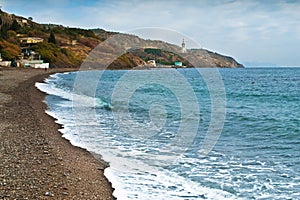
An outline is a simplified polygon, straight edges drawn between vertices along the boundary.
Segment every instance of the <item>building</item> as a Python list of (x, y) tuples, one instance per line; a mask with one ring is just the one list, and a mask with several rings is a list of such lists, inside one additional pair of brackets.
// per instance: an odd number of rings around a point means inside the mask
[(155, 60), (149, 60), (148, 62), (147, 60), (147, 65), (150, 66), (156, 67), (156, 63)]
[(16, 20), (18, 23), (22, 25), (23, 24), (28, 24), (28, 21), (26, 19), (18, 18)]
[(43, 60), (22, 60), (22, 65), (25, 67), (40, 68), (44, 69), (48, 69), (49, 67), (49, 63), (44, 63)]
[(174, 64), (175, 67), (182, 67), (183, 65), (183, 63), (179, 61), (175, 61)]
[(36, 37), (23, 37), (25, 38), (20, 38), (20, 42), (23, 44), (34, 44), (39, 43), (44, 41), (44, 39)]
[(11, 61), (2, 61), (1, 59), (0, 64), (0, 66), (3, 67), (7, 67), (11, 66)]
[(183, 38), (182, 45), (182, 53), (187, 53), (187, 49), (186, 48), (184, 39)]

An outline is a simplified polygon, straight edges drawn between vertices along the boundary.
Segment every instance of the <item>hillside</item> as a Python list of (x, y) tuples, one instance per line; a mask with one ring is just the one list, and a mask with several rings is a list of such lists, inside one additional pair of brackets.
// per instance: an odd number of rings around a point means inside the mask
[[(91, 50), (106, 38), (97, 35), (91, 30), (87, 30), (75, 28), (64, 27), (59, 25), (47, 24), (39, 24), (29, 19), (0, 11), (0, 51), (3, 60), (28, 59), (34, 55), (33, 53), (38, 54), (45, 62), (49, 62), (52, 67), (79, 67), (82, 62)], [(29, 39), (34, 40), (40, 40), (38, 41), (29, 41)], [(53, 37), (51, 41), (50, 39), (51, 33)]]
[[(182, 48), (176, 45), (157, 40), (146, 40), (133, 35), (125, 34), (115, 34), (95, 48), (87, 60), (90, 64), (89, 68), (105, 68), (112, 62), (114, 67), (110, 66), (109, 68), (114, 69), (120, 65), (122, 61), (128, 65), (123, 65), (123, 69), (134, 69), (136, 66), (147, 65), (146, 62), (150, 60), (155, 60), (158, 67), (175, 67), (174, 62), (180, 61), (183, 65), (182, 67), (211, 67), (234, 68), (240, 68), (244, 66), (237, 62), (231, 57), (225, 56), (203, 49), (196, 49), (188, 50), (186, 54), (182, 52)], [(118, 60), (114, 59), (120, 55), (121, 55)], [(130, 53), (125, 54), (126, 52)], [(175, 66), (180, 67), (182, 66)]]
[[(44, 62), (49, 62), (52, 67), (79, 67), (91, 52), (96, 52), (97, 58), (88, 57), (87, 62), (94, 62), (109, 66), (110, 69), (133, 69), (138, 66), (146, 65), (147, 61), (154, 60), (161, 66), (167, 65), (170, 66), (179, 61), (186, 67), (244, 67), (232, 58), (228, 57), (202, 49), (190, 50), (188, 54), (192, 53), (193, 57), (197, 57), (197, 62), (192, 63), (187, 61), (193, 60), (185, 54), (180, 54), (181, 50), (178, 46), (161, 41), (145, 40), (133, 35), (123, 34), (108, 31), (101, 29), (92, 29), (88, 30), (77, 28), (63, 27), (65, 26), (50, 24), (41, 24), (35, 23), (30, 17), (29, 19), (11, 14), (6, 13), (0, 10), (0, 52), (3, 60), (14, 60), (29, 59), (39, 55)], [(97, 48), (99, 44), (103, 49)], [(112, 40), (115, 44), (110, 44)]]

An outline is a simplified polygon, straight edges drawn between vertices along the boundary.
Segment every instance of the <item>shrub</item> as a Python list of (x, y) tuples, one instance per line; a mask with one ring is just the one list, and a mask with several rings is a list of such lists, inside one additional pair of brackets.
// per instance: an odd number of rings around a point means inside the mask
[(21, 50), (19, 46), (8, 42), (2, 39), (0, 39), (0, 52), (2, 56), (3, 59), (6, 60), (14, 60), (17, 56), (21, 54)]

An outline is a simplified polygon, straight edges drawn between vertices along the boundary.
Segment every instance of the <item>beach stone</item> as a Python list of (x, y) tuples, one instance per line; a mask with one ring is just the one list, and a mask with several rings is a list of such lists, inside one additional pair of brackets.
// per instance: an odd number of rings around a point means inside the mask
[(54, 197), (54, 194), (50, 192), (46, 192), (45, 195), (46, 196)]

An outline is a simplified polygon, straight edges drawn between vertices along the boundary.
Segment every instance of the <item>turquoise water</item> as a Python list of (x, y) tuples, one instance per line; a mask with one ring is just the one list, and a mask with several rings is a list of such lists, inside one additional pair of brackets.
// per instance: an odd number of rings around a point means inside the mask
[[(48, 93), (46, 101), (49, 107), (48, 113), (56, 118), (58, 123), (63, 125), (62, 134), (73, 144), (102, 155), (104, 159), (110, 163), (110, 167), (105, 170), (105, 174), (116, 189), (114, 195), (120, 199), (300, 199), (300, 83), (300, 68), (248, 68), (244, 69), (218, 69), (223, 84), (218, 84), (214, 76), (209, 84), (196, 69), (171, 69), (136, 71), (97, 71), (56, 74), (48, 78), (45, 83), (36, 83), (39, 89)], [(220, 126), (220, 137), (215, 133), (216, 143), (208, 154), (199, 153), (212, 121), (211, 116), (218, 116), (225, 114), (224, 126)], [(219, 115), (213, 115), (213, 110), (224, 102), (227, 110), (218, 110)], [(219, 95), (214, 96), (212, 90), (221, 87), (217, 95), (225, 91), (226, 97)]]

